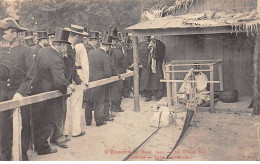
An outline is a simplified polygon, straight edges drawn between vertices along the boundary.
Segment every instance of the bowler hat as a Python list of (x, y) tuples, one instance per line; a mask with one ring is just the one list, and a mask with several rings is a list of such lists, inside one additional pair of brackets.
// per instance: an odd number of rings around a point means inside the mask
[(14, 28), (18, 30), (19, 31), (27, 31), (27, 29), (20, 26), (15, 19), (8, 17), (9, 18), (4, 18), (3, 20), (7, 25), (6, 29), (10, 28)]
[(48, 39), (47, 31), (39, 31), (37, 32), (38, 36), (38, 39)]
[(113, 39), (118, 39), (118, 32), (117, 28), (110, 28), (108, 32), (108, 36), (109, 35), (113, 37)]
[(87, 35), (86, 31), (85, 33), (84, 31), (84, 27), (76, 25), (72, 25), (74, 24), (70, 25), (68, 26), (70, 27), (64, 29), (70, 32), (82, 35)]
[(29, 36), (33, 36), (33, 31), (25, 31), (25, 37)]
[(26, 45), (31, 46), (35, 45), (34, 40), (33, 42), (33, 37), (32, 36), (28, 36), (24, 38), (24, 42), (25, 40)]
[(99, 39), (99, 32), (97, 31), (92, 31), (90, 32), (88, 37), (91, 39)]
[(102, 44), (105, 44), (112, 45), (112, 36), (108, 35), (103, 35), (102, 42)]
[(57, 27), (55, 34), (55, 38), (54, 36), (53, 42), (57, 42), (70, 43), (68, 40), (69, 36), (69, 34), (70, 32), (66, 30), (58, 28)]

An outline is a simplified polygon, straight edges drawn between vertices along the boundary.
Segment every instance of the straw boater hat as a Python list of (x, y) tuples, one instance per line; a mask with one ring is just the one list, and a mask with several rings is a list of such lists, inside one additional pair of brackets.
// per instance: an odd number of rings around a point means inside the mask
[(48, 39), (47, 31), (39, 31), (37, 32), (38, 36), (38, 39)]
[(15, 19), (9, 17), (2, 20), (7, 24), (7, 25), (6, 29), (10, 28), (14, 28), (21, 32), (22, 31), (27, 31), (27, 29), (20, 26)]
[(102, 44), (112, 45), (112, 36), (108, 35), (104, 35), (102, 39)]
[(71, 24), (73, 25), (71, 25), (67, 28), (64, 29), (70, 32), (82, 35), (86, 35), (88, 34), (84, 31), (84, 27), (76, 25)]
[(55, 36), (53, 42), (57, 42), (70, 43), (68, 40), (70, 31), (65, 30), (63, 29), (57, 28), (55, 34)]

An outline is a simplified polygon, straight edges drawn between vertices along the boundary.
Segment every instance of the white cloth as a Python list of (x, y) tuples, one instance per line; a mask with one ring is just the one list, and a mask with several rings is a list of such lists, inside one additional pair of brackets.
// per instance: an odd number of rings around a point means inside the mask
[(75, 64), (76, 66), (80, 66), (83, 68), (81, 69), (77, 69), (77, 72), (82, 81), (87, 84), (89, 81), (89, 64), (87, 52), (85, 47), (83, 43), (78, 43), (80, 44), (76, 44), (75, 47), (76, 55), (75, 60)]
[(82, 85), (78, 85), (75, 90), (71, 95), (71, 96), (67, 98), (67, 107), (66, 120), (65, 118), (64, 132), (63, 130), (64, 135), (68, 135), (70, 132), (70, 128), (71, 130), (72, 136), (75, 136), (80, 134), (81, 132), (81, 128), (80, 124), (81, 120), (81, 116), (83, 97), (83, 92), (84, 86)]

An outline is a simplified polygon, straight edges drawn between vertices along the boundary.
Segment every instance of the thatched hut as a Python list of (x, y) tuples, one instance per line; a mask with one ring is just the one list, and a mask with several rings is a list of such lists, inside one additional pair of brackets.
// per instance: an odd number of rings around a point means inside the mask
[[(191, 60), (198, 59), (202, 60), (215, 59), (223, 59), (223, 65), (224, 90), (228, 90), (237, 89), (240, 97), (246, 96), (257, 97), (258, 84), (258, 76), (260, 75), (255, 76), (254, 71), (257, 73), (258, 68), (257, 64), (258, 60), (254, 55), (255, 47), (255, 42), (259, 32), (260, 15), (257, 9), (257, 0), (178, 0), (174, 6), (164, 9), (159, 12), (152, 11), (147, 13), (157, 13), (157, 18), (150, 20), (144, 14), (145, 20), (135, 25), (128, 27), (127, 29), (133, 32), (133, 36), (140, 37), (140, 36), (151, 35), (157, 36), (166, 46), (166, 52), (165, 61), (168, 62), (172, 60)], [(253, 113), (259, 113), (258, 109)], [(180, 79), (184, 77), (177, 77)]]

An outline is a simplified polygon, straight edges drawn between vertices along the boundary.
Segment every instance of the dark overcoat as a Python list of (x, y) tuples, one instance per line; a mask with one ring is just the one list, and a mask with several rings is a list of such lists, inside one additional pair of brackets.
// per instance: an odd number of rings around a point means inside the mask
[(34, 46), (32, 50), (33, 50), (33, 56), (36, 57), (40, 49), (44, 48), (38, 44), (35, 46)]
[[(4, 55), (0, 59), (1, 70), (2, 69), (1, 73), (0, 86), (0, 102), (12, 99), (15, 93), (19, 93), (24, 96), (28, 93), (25, 93), (29, 90), (32, 79), (33, 79), (34, 73), (33, 69), (34, 61), (30, 48), (22, 44), (18, 44), (17, 46), (10, 48), (6, 48), (0, 53)], [(0, 160), (11, 160), (12, 128), (12, 110), (0, 112), (0, 141), (1, 139), (0, 148)], [(22, 116), (23, 118), (23, 112)]]
[(82, 83), (82, 81), (79, 76), (76, 69), (75, 62), (75, 49), (72, 49), (72, 48), (69, 44), (67, 52), (68, 56), (66, 57), (64, 57), (65, 71), (65, 76), (67, 80), (68, 80), (71, 84), (73, 80), (77, 85), (78, 85)]
[[(111, 75), (110, 61), (109, 57), (105, 51), (103, 49), (99, 48), (98, 49), (89, 51), (88, 55), (89, 59), (89, 71), (90, 73), (89, 82), (91, 82), (99, 80), (106, 78), (111, 77), (112, 73)], [(105, 94), (106, 86), (102, 85), (103, 86), (96, 87), (88, 90), (87, 93), (86, 100), (89, 102), (96, 103), (94, 102), (104, 103), (105, 99)]]
[(163, 75), (162, 65), (165, 53), (165, 46), (161, 41), (157, 40), (156, 39), (156, 44), (155, 55), (154, 59), (156, 59), (156, 73), (152, 73), (151, 66), (151, 60), (149, 61), (148, 57), (149, 51), (148, 47), (149, 43), (143, 42), (140, 43), (138, 48), (138, 52), (140, 63), (143, 67), (141, 75), (140, 84), (140, 91), (147, 90), (156, 90), (163, 89), (163, 83), (159, 82), (161, 81), (159, 80), (164, 78)]
[(91, 45), (92, 44), (87, 43), (85, 45), (84, 43), (87, 53), (89, 53), (89, 51), (97, 49)]
[[(37, 56), (36, 58), (36, 62), (37, 74), (34, 85), (34, 93), (36, 94), (57, 90), (61, 91), (64, 95), (67, 91), (67, 86), (70, 85), (69, 81), (66, 79), (65, 74), (65, 65), (63, 59), (59, 53), (54, 49), (51, 47), (46, 47), (48, 48), (43, 48), (39, 51)], [(33, 110), (33, 115), (35, 119), (39, 122), (53, 122), (62, 117), (64, 112), (62, 111), (66, 108), (63, 107), (63, 97), (60, 97), (56, 98), (41, 102), (34, 105), (35, 110)]]

